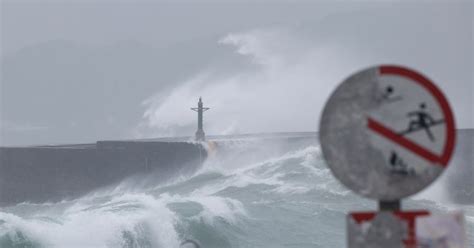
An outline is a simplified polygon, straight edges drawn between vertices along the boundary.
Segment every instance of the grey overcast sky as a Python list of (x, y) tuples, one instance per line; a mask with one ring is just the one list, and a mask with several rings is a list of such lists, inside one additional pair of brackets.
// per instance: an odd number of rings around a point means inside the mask
[(454, 110), (458, 128), (474, 128), (473, 35), (473, 1), (200, 1), (110, 1), (106, 0), (66, 1), (4, 1), (1, 5), (1, 85), (0, 118), (1, 122), (0, 145), (19, 145), (49, 143), (88, 142), (100, 139), (112, 139), (194, 135), (195, 115), (189, 109), (200, 95), (211, 109), (206, 116), (206, 132), (212, 134), (290, 131), (316, 131), (321, 110), (331, 91), (349, 74), (374, 64), (389, 63), (405, 65), (421, 71), (435, 81), (446, 94)]

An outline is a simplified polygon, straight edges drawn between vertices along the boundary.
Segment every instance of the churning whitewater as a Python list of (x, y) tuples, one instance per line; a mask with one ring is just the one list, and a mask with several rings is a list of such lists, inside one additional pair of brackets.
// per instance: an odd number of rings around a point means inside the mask
[[(69, 199), (58, 203), (36, 204), (25, 203), (2, 209), (0, 213), (0, 247), (107, 248), (121, 247), (126, 248), (178, 248), (184, 240), (194, 240), (204, 248), (247, 247), (325, 247), (332, 248), (345, 247), (345, 217), (347, 212), (355, 210), (374, 210), (376, 205), (373, 201), (365, 200), (346, 189), (334, 179), (322, 158), (319, 146), (313, 138), (294, 140), (253, 139), (220, 141), (217, 147), (209, 151), (210, 156), (197, 173), (191, 176), (172, 178), (165, 182), (154, 182), (148, 178), (131, 178), (113, 187), (99, 190), (79, 199)], [(417, 209), (426, 208), (436, 212), (446, 212), (452, 207), (426, 200), (408, 200), (405, 208)], [(473, 207), (465, 207), (468, 230), (473, 230)]]

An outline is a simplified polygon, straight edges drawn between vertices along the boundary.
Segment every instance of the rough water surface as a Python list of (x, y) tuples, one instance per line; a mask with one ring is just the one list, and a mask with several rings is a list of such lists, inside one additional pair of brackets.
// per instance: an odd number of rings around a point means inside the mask
[[(24, 203), (0, 209), (0, 248), (47, 248), (139, 248), (168, 248), (179, 247), (184, 240), (195, 240), (204, 248), (247, 247), (329, 247), (346, 247), (346, 212), (361, 210), (375, 210), (376, 203), (352, 193), (335, 179), (324, 163), (315, 137), (303, 141), (267, 140), (256, 139), (220, 141), (200, 170), (192, 176), (171, 178), (167, 181), (155, 182), (149, 178), (130, 178), (113, 187), (98, 190), (80, 198), (56, 203), (34, 204)], [(447, 212), (453, 209), (464, 209), (468, 228), (469, 245), (473, 246), (474, 206), (452, 204), (423, 193), (404, 202), (404, 209), (428, 209), (435, 212)]]

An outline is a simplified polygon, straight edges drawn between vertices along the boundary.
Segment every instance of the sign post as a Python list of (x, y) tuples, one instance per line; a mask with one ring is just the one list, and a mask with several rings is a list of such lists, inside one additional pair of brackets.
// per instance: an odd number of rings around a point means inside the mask
[(455, 146), (455, 128), (454, 117), (449, 105), (441, 90), (425, 76), (411, 69), (399, 66), (383, 65), (363, 70), (351, 76), (336, 88), (326, 104), (321, 118), (319, 134), (323, 155), (334, 176), (343, 184), (359, 195), (379, 201), (379, 212), (352, 213), (348, 217), (348, 247), (417, 247), (416, 228), (416, 219), (430, 215), (429, 211), (401, 211), (401, 200), (420, 191), (436, 180), (447, 167)]

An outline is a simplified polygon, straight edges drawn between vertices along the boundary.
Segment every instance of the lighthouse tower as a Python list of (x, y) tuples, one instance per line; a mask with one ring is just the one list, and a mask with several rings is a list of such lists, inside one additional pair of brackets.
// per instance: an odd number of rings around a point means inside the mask
[(204, 112), (210, 109), (210, 108), (203, 107), (203, 103), (201, 97), (199, 98), (198, 107), (196, 108), (191, 108), (191, 110), (196, 111), (198, 114), (198, 128), (195, 135), (195, 140), (198, 141), (205, 141), (205, 134), (203, 128), (203, 112)]

